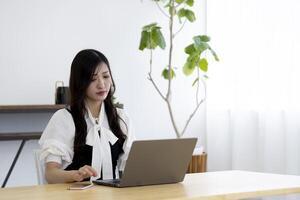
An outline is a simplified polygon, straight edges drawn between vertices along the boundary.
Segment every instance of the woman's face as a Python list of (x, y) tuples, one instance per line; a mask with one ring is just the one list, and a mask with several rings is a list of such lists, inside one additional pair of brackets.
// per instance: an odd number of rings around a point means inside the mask
[(105, 100), (111, 87), (112, 83), (111, 75), (110, 74), (108, 67), (105, 63), (102, 63), (98, 65), (94, 73), (92, 78), (92, 82), (90, 84), (87, 89), (86, 96), (87, 100), (95, 102), (101, 102)]

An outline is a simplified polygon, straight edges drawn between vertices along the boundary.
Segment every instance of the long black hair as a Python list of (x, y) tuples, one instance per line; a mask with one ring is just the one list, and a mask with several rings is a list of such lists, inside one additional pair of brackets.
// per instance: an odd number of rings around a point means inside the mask
[(75, 125), (74, 152), (77, 152), (81, 146), (84, 146), (86, 142), (87, 130), (87, 125), (85, 119), (85, 114), (87, 111), (85, 105), (86, 92), (88, 87), (92, 81), (93, 75), (98, 65), (104, 63), (107, 65), (112, 81), (112, 85), (104, 102), (105, 107), (109, 125), (111, 129), (115, 136), (119, 138), (123, 143), (126, 138), (126, 136), (121, 129), (120, 124), (120, 120), (122, 120), (119, 116), (116, 108), (113, 102), (112, 98), (115, 91), (115, 85), (108, 60), (102, 53), (96, 50), (92, 49), (87, 49), (79, 52), (74, 58), (71, 66), (71, 70), (69, 83), (71, 99), (70, 104), (70, 108), (73, 118)]

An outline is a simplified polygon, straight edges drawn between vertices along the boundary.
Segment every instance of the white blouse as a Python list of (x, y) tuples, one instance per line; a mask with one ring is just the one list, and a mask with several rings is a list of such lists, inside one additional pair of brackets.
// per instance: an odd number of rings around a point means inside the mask
[[(60, 109), (53, 115), (45, 129), (39, 141), (41, 148), (41, 155), (40, 159), (46, 162), (56, 162), (62, 165), (63, 169), (70, 165), (73, 159), (74, 153), (73, 149), (75, 134), (75, 125), (71, 114), (65, 109)], [(87, 107), (85, 118), (87, 125), (87, 131), (86, 144), (93, 147), (92, 166), (97, 172), (98, 176), (90, 178), (93, 180), (100, 178), (101, 172), (102, 169), (102, 179), (112, 179), (113, 177), (111, 157), (111, 149), (109, 143), (113, 145), (118, 139), (110, 130), (105, 110), (105, 106), (101, 106), (101, 110), (99, 114), (99, 120), (98, 124)], [(122, 109), (117, 109), (118, 114), (124, 121), (120, 120), (120, 126), (122, 130), (127, 137), (123, 145), (124, 154), (120, 155), (116, 169), (117, 170), (123, 171), (127, 160), (131, 145), (135, 138), (134, 134), (132, 133), (130, 121), (129, 119)], [(101, 136), (100, 138), (98, 132), (100, 130)], [(117, 179), (119, 173), (115, 173)]]

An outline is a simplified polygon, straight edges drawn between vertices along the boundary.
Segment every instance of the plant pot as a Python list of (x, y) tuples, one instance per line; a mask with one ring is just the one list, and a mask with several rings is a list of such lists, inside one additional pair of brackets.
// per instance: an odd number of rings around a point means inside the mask
[(204, 151), (202, 154), (194, 155), (193, 155), (188, 167), (187, 172), (188, 173), (195, 173), (206, 172), (207, 164), (207, 155)]

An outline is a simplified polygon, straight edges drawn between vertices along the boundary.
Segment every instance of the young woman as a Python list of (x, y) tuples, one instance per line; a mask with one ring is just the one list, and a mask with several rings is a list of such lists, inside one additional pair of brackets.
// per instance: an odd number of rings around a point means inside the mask
[(42, 149), (40, 158), (45, 160), (45, 176), (48, 183), (58, 183), (80, 181), (91, 179), (107, 179), (118, 178), (119, 174), (119, 170), (123, 170), (128, 154), (130, 147), (134, 137), (130, 130), (130, 125), (127, 117), (121, 109), (116, 108), (112, 101), (112, 98), (115, 90), (115, 86), (107, 58), (101, 52), (91, 49), (79, 51), (72, 62), (69, 86), (71, 95), (70, 108), (59, 110), (53, 115), (43, 133), (39, 142)]

